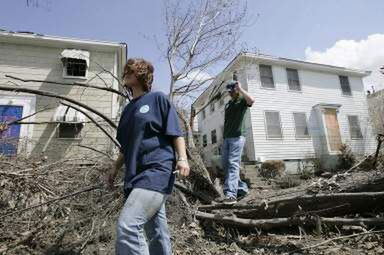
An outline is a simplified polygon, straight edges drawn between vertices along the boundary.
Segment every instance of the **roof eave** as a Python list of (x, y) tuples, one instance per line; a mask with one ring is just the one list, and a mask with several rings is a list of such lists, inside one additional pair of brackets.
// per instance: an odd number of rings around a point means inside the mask
[(48, 36), (36, 34), (24, 34), (9, 32), (0, 32), (0, 42), (20, 44), (35, 45), (51, 47), (61, 47), (65, 48), (76, 47), (80, 47), (84, 49), (94, 50), (109, 51), (114, 51), (120, 48), (125, 47), (122, 43), (111, 42), (88, 40), (62, 37)]

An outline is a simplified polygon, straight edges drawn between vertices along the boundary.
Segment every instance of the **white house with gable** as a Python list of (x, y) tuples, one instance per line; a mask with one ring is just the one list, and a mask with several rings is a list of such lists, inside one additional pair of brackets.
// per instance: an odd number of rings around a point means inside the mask
[[(0, 87), (6, 86), (23, 87), (56, 94), (76, 100), (100, 112), (117, 123), (119, 110), (123, 103), (120, 96), (103, 90), (69, 85), (73, 83), (87, 84), (99, 87), (120, 90), (117, 78), (121, 78), (124, 65), (126, 61), (127, 47), (125, 43), (108, 42), (50, 36), (26, 32), (19, 32), (0, 31)], [(0, 132), (0, 154), (10, 156), (20, 155), (33, 156), (47, 156), (51, 161), (66, 157), (79, 158), (85, 155), (90, 156), (101, 156), (86, 147), (108, 153), (113, 149), (113, 144), (105, 134), (80, 112), (61, 104), (59, 99), (45, 96), (23, 93), (17, 93), (0, 90), (0, 125), (23, 118), (23, 125), (12, 125), (7, 129)], [(87, 112), (103, 126), (112, 133), (114, 132), (107, 123), (93, 113)], [(7, 75), (33, 81), (25, 83), (11, 79)]]
[(247, 132), (246, 143), (242, 160), (251, 161), (280, 160), (298, 162), (304, 159), (315, 158), (323, 159), (326, 163), (341, 151), (339, 149), (342, 144), (348, 144), (355, 154), (362, 155), (374, 152), (376, 142), (370, 125), (366, 97), (362, 78), (370, 74), (370, 72), (307, 62), (258, 54), (242, 53), (236, 56), (233, 60), (199, 97), (193, 104), (198, 120), (198, 132), (201, 138), (202, 154), (208, 166), (215, 154), (219, 154), (223, 138), (224, 108), (229, 99), (229, 95), (225, 91), (225, 83), (232, 78), (232, 74), (236, 71), (238, 78), (242, 85), (255, 99), (255, 103), (248, 111), (246, 117), (246, 128)]

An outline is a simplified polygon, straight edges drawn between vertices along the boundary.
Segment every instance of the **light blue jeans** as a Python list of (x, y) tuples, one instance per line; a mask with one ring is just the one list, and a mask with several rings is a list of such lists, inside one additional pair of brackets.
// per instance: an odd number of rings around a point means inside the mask
[[(172, 251), (170, 237), (167, 224), (167, 220), (165, 210), (165, 203), (167, 195), (158, 192), (140, 188), (134, 188), (129, 195), (119, 217), (117, 226), (116, 255), (171, 255)], [(146, 241), (145, 234), (147, 238), (148, 242)]]
[(237, 198), (238, 195), (242, 195), (248, 192), (248, 187), (246, 183), (240, 180), (240, 169), (241, 157), (243, 149), (245, 142), (245, 136), (238, 136), (240, 137), (225, 138), (223, 142), (222, 153), (222, 160), (223, 166), (225, 173), (225, 180), (223, 189), (224, 195), (228, 198)]

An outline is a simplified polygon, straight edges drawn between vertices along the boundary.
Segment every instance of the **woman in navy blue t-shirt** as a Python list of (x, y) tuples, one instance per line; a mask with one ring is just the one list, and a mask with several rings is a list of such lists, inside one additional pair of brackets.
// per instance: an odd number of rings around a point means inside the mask
[[(113, 167), (108, 176), (108, 183), (112, 188), (118, 171), (125, 163), (124, 192), (127, 199), (120, 215), (117, 226), (116, 254), (154, 254), (159, 255), (172, 254), (170, 239), (165, 211), (165, 203), (167, 196), (171, 193), (175, 178), (174, 168), (182, 176), (189, 176), (189, 170), (183, 134), (180, 128), (177, 114), (174, 107), (162, 92), (151, 92), (154, 68), (151, 63), (142, 59), (128, 59), (124, 69), (124, 85), (131, 91), (133, 99), (123, 110), (117, 131), (117, 139), (121, 146), (121, 150)], [(145, 239), (144, 230), (148, 240), (148, 244)]]

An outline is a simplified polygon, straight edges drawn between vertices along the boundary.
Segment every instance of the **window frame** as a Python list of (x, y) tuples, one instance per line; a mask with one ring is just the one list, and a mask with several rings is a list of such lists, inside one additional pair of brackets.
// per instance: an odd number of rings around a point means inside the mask
[[(63, 62), (63, 70), (62, 74), (63, 78), (68, 79), (81, 79), (85, 80), (88, 79), (88, 73), (89, 67), (87, 65), (86, 61), (84, 60), (73, 58), (62, 58), (67, 60), (65, 62)], [(85, 71), (85, 75), (83, 76), (76, 76), (68, 75), (67, 68), (67, 61), (69, 59), (84, 61), (85, 63), (85, 67), (86, 67)]]
[[(345, 75), (338, 75), (339, 83), (341, 91), (342, 96), (351, 97), (353, 96), (351, 85), (349, 79), (349, 77)], [(342, 80), (342, 78), (346, 78), (346, 79), (348, 83), (349, 90), (349, 94), (346, 94), (343, 89)]]
[[(275, 82), (274, 79), (273, 70), (272, 65), (260, 64), (259, 65), (259, 72), (260, 84), (261, 88), (266, 89), (275, 90), (276, 88)], [(271, 71), (271, 77), (267, 77), (272, 79), (272, 83), (273, 87), (269, 87), (263, 86), (263, 83), (262, 78), (265, 76), (263, 76), (261, 71), (262, 67), (269, 67)]]
[(211, 144), (216, 144), (217, 142), (217, 133), (216, 129), (213, 129), (211, 132)]
[[(281, 117), (280, 111), (272, 110), (264, 110), (264, 124), (266, 136), (267, 140), (283, 140), (284, 135), (283, 133)], [(269, 136), (267, 120), (267, 113), (278, 113), (279, 119), (279, 125), (280, 129), (281, 137), (271, 137)]]
[[(363, 140), (364, 138), (361, 127), (359, 117), (358, 115), (347, 115), (347, 119), (349, 131), (351, 140)], [(360, 137), (353, 137), (351, 122), (350, 121), (350, 117), (356, 117), (357, 124), (359, 129)]]
[(202, 120), (205, 120), (206, 118), (206, 114), (205, 109), (202, 109)]
[[(292, 115), (294, 125), (295, 133), (295, 139), (298, 140), (306, 140), (311, 139), (311, 136), (309, 130), (309, 125), (307, 116), (306, 112), (293, 112)], [(308, 131), (308, 135), (298, 136), (297, 131), (297, 127), (295, 118), (295, 114), (304, 114), (305, 119), (306, 127)]]
[[(287, 79), (288, 91), (293, 92), (302, 92), (302, 86), (300, 77), (299, 72), (299, 70), (294, 68), (290, 68), (286, 67), (286, 73)], [(299, 90), (291, 89), (289, 81), (290, 81), (289, 76), (289, 71), (296, 71), (297, 75), (297, 79), (299, 87)]]
[(208, 138), (207, 134), (203, 134), (202, 139), (202, 144), (203, 148), (207, 147), (208, 143)]
[(210, 104), (210, 111), (211, 113), (215, 112), (215, 101), (212, 101)]
[[(84, 124), (82, 123), (73, 123), (70, 122), (66, 123), (61, 123), (57, 124), (56, 131), (56, 138), (62, 140), (81, 140), (83, 138), (82, 133), (83, 128), (84, 130)], [(61, 137), (60, 135), (60, 131), (61, 125), (80, 125), (81, 127), (79, 131), (78, 132), (77, 136), (73, 137)]]

